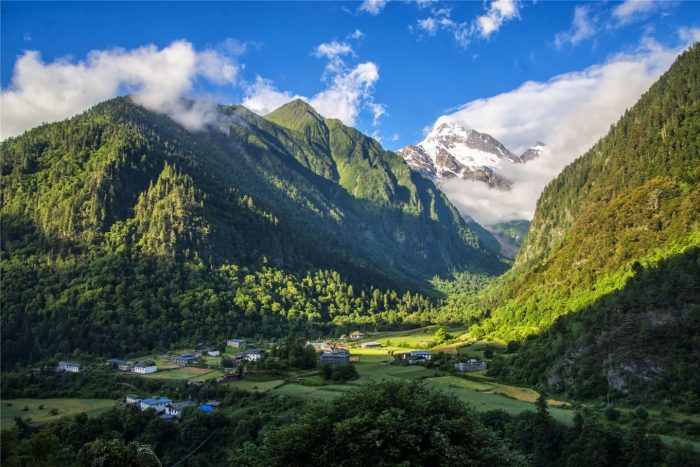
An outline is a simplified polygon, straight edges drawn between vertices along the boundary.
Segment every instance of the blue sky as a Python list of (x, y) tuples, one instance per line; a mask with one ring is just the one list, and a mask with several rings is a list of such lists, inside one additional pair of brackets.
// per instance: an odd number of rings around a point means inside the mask
[[(369, 79), (370, 89), (362, 89), (353, 123), (366, 133), (378, 135), (386, 146), (395, 148), (421, 140), (423, 129), (448, 111), (466, 103), (513, 90), (528, 80), (545, 81), (552, 77), (607, 62), (613, 54), (635, 51), (644, 36), (670, 47), (678, 44), (679, 29), (700, 27), (700, 4), (695, 2), (666, 3), (656, 8), (636, 8), (628, 20), (614, 14), (620, 3), (524, 2), (515, 4), (515, 14), (504, 18), (498, 28), (486, 35), (478, 27), (477, 19), (488, 14), (492, 2), (391, 2), (368, 9), (358, 2), (156, 3), (74, 3), (2, 2), (2, 90), (9, 90), (16, 61), (27, 50), (39, 51), (43, 65), (62, 59), (75, 64), (86, 59), (89, 51), (122, 48), (128, 51), (153, 43), (160, 50), (183, 38), (198, 51), (212, 49), (228, 56), (237, 68), (235, 80), (221, 84), (198, 78), (190, 93), (201, 92), (222, 102), (242, 102), (259, 76), (269, 86), (286, 94), (312, 97), (327, 88), (337, 73), (328, 72), (329, 58), (315, 53), (320, 44), (337, 42), (353, 49), (340, 57), (346, 75), (362, 62), (375, 64), (378, 77)], [(575, 11), (586, 10), (583, 34), (576, 35)], [(375, 121), (372, 105), (381, 105), (386, 112)], [(436, 26), (441, 20), (447, 27)]]

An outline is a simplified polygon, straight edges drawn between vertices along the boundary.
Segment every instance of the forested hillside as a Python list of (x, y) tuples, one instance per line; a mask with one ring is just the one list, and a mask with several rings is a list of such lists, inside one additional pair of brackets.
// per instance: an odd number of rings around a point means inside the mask
[(335, 120), (324, 120), (309, 105), (297, 100), (262, 118), (237, 105), (222, 109), (216, 125), (203, 132), (189, 132), (168, 118), (132, 104), (128, 98), (116, 98), (64, 122), (41, 126), (1, 144), (3, 198), (2, 213), (3, 365), (77, 349), (109, 354), (183, 341), (255, 332), (270, 335), (310, 323), (377, 324), (426, 321), (433, 304), (412, 291), (430, 291), (427, 280), (434, 275), (448, 276), (457, 269), (492, 274), (502, 271), (504, 263), (487, 247), (495, 242), (485, 231), (468, 226), (434, 184), (413, 174), (402, 160), (371, 139)]
[(690, 394), (697, 400), (700, 386), (697, 379), (699, 367), (698, 321), (700, 263), (696, 252), (700, 241), (700, 44), (683, 53), (672, 66), (592, 149), (569, 166), (542, 192), (532, 224), (512, 270), (483, 296), (489, 298), (487, 318), (472, 329), (475, 336), (490, 335), (509, 340), (527, 341), (519, 356), (500, 362), (495, 370), (499, 375), (585, 396), (615, 391), (624, 394), (653, 393), (657, 388), (691, 403)]

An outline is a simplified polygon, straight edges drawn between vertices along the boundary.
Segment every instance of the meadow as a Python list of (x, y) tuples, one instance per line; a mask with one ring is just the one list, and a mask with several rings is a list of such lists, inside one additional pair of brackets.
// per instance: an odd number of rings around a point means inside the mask
[(0, 428), (13, 426), (15, 417), (29, 418), (32, 424), (38, 424), (59, 419), (63, 417), (76, 415), (83, 412), (90, 416), (98, 415), (107, 411), (116, 405), (118, 401), (107, 399), (74, 399), (70, 398), (36, 399), (6, 399), (2, 400), (0, 407)]

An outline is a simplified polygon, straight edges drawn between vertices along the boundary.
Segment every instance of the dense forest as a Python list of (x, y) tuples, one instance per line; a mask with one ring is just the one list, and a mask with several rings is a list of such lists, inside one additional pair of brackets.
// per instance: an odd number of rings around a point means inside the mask
[(516, 341), (526, 341), (518, 358), (503, 361), (493, 372), (515, 380), (567, 391), (579, 396), (605, 395), (610, 391), (648, 395), (663, 387), (660, 398), (673, 394), (690, 402), (700, 396), (697, 375), (699, 356), (697, 316), (700, 296), (697, 248), (700, 242), (700, 44), (683, 53), (672, 66), (592, 149), (569, 166), (544, 189), (524, 244), (512, 269), (482, 294), (485, 319), (470, 329), (475, 337), (489, 336)]
[(355, 130), (319, 116), (308, 104), (295, 100), (262, 119), (239, 105), (220, 109), (223, 127), (190, 133), (166, 117), (152, 113), (120, 97), (63, 122), (41, 126), (1, 144), (3, 196), (2, 211), (3, 367), (77, 350), (111, 355), (240, 335), (278, 336), (291, 332), (317, 334), (359, 326), (402, 326), (422, 324), (435, 319), (436, 299), (443, 293), (428, 282), (434, 276), (451, 277), (456, 271), (467, 270), (487, 279), (507, 266), (497, 255), (497, 242), (481, 227), (464, 221), (434, 184), (413, 174), (402, 160)]

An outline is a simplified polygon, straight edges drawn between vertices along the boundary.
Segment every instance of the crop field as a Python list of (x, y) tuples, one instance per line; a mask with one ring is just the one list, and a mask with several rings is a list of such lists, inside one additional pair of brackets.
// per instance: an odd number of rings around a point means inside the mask
[[(86, 399), (55, 398), (51, 399), (3, 399), (0, 406), (0, 426), (4, 429), (12, 426), (15, 417), (30, 418), (33, 424), (38, 424), (56, 420), (62, 417), (75, 415), (84, 412), (90, 416), (98, 415), (107, 411), (116, 405), (118, 401), (107, 399)], [(49, 413), (53, 408), (58, 412), (54, 416)], [(38, 408), (43, 405), (42, 409)]]

